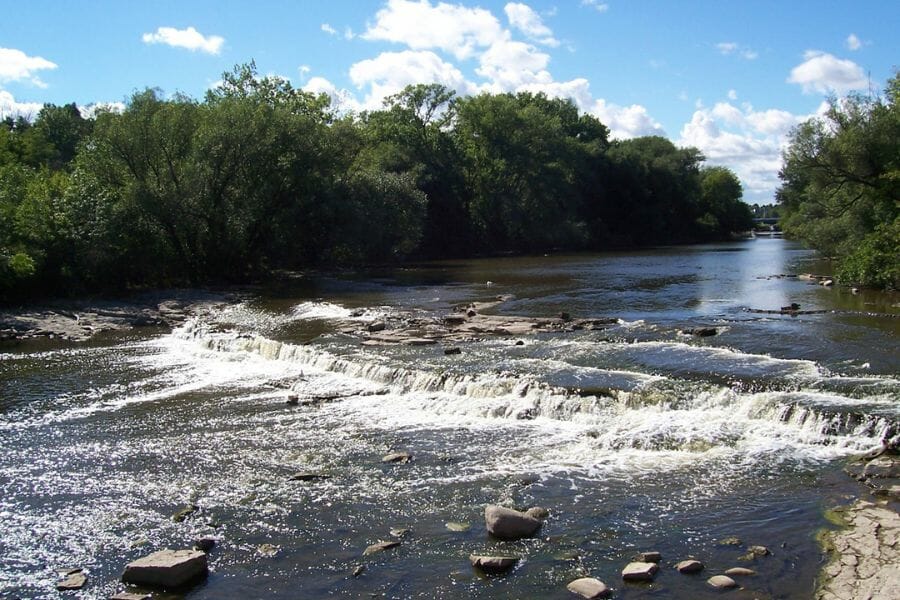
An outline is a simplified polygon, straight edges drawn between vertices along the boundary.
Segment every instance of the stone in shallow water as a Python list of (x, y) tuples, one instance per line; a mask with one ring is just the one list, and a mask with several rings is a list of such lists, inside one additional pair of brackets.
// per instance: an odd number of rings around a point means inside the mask
[(688, 559), (677, 563), (675, 567), (679, 572), (684, 574), (695, 573), (702, 571), (704, 569), (704, 565), (700, 561), (692, 559)]
[(363, 555), (368, 555), (380, 552), (396, 547), (400, 545), (400, 541), (383, 541), (371, 545), (366, 548)]
[(193, 580), (207, 574), (208, 570), (206, 553), (196, 550), (171, 550), (167, 549), (156, 552), (132, 562), (127, 565), (122, 577), (123, 582), (139, 585), (170, 588), (176, 588), (181, 587)]
[(525, 511), (525, 514), (533, 518), (543, 521), (549, 517), (549, 512), (546, 508), (540, 507), (532, 507)]
[(661, 562), (661, 552), (651, 551), (649, 552), (641, 552), (638, 558), (640, 562), (657, 563)]
[(153, 595), (141, 593), (123, 592), (119, 592), (112, 596), (110, 596), (109, 600), (151, 600)]
[(708, 579), (707, 583), (713, 587), (720, 589), (725, 589), (737, 587), (737, 583), (729, 577), (724, 575), (717, 575)]
[(488, 574), (498, 574), (506, 572), (513, 568), (517, 563), (519, 559), (517, 557), (499, 556), (470, 555), (470, 562), (472, 566), (479, 569)]
[(87, 582), (87, 576), (79, 569), (73, 570), (65, 574), (64, 578), (57, 582), (56, 589), (60, 591), (64, 591), (77, 590), (83, 588)]
[(658, 564), (649, 562), (631, 562), (622, 571), (622, 578), (627, 581), (651, 581), (658, 570)]
[(571, 582), (567, 585), (567, 589), (571, 592), (588, 599), (593, 599), (606, 598), (611, 594), (611, 590), (602, 582), (594, 578), (581, 578)]
[(729, 569), (725, 571), (725, 575), (730, 576), (749, 576), (756, 575), (755, 571), (751, 569), (740, 567), (735, 567)]
[(270, 558), (275, 556), (279, 553), (280, 549), (278, 546), (269, 543), (265, 543), (257, 546), (257, 553), (261, 555), (261, 556), (270, 557)]
[(399, 452), (386, 455), (382, 458), (382, 463), (390, 463), (405, 464), (412, 460), (412, 455), (407, 452)]
[(176, 512), (172, 517), (173, 521), (177, 522), (181, 522), (183, 521), (195, 513), (200, 508), (197, 506), (192, 504)]
[(541, 526), (541, 521), (525, 513), (495, 505), (488, 505), (485, 510), (485, 521), (487, 530), (491, 535), (503, 539), (518, 539), (532, 536)]
[(469, 523), (461, 522), (447, 522), (445, 525), (448, 530), (455, 532), (463, 532), (469, 530), (471, 526)]

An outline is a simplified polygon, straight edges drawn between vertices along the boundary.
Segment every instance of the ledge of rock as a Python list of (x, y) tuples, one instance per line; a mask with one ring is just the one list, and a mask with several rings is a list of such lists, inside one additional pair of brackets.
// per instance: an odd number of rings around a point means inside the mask
[(122, 581), (138, 585), (167, 588), (177, 588), (182, 587), (194, 580), (206, 575), (208, 571), (207, 556), (205, 552), (194, 550), (173, 550), (168, 549), (158, 551), (130, 563), (126, 567), (122, 577)]
[(842, 513), (848, 528), (827, 533), (824, 537), (825, 546), (831, 554), (831, 560), (821, 574), (818, 589), (815, 596), (816, 600), (853, 600), (866, 597), (871, 600), (892, 600), (900, 597), (900, 515), (889, 507), (860, 499)]

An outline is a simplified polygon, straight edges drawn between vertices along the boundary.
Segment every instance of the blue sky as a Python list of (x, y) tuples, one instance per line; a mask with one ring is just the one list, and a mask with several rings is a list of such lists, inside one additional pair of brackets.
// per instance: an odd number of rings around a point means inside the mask
[(748, 202), (769, 202), (776, 186), (781, 151), (791, 127), (820, 111), (827, 95), (881, 89), (898, 65), (900, 1), (819, 2), (781, 1), (537, 0), (531, 2), (402, 0), (210, 1), (79, 2), (32, 0), (0, 3), (0, 114), (34, 114), (43, 102), (122, 103), (135, 90), (156, 86), (168, 94), (178, 91), (198, 98), (235, 64), (254, 59), (261, 73), (288, 77), (295, 86), (329, 94), (348, 111), (378, 107), (382, 98), (409, 83), (438, 81), (465, 93), (529, 90), (573, 98), (582, 110), (598, 116), (619, 139), (654, 133), (702, 150), (710, 163), (728, 165), (740, 175)]

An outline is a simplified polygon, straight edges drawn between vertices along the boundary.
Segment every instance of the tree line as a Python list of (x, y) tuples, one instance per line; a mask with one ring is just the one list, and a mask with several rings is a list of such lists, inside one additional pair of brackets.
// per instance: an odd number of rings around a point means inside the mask
[(811, 119), (794, 130), (788, 147), (784, 154), (784, 165), (780, 175), (783, 183), (777, 193), (785, 233), (802, 239), (825, 255), (835, 259), (837, 280), (847, 284), (900, 289), (900, 74), (894, 74), (882, 96), (856, 95), (831, 100), (829, 108), (822, 117)]
[(258, 76), (254, 63), (238, 66), (200, 101), (179, 94), (167, 99), (151, 88), (134, 94), (121, 112), (103, 111), (86, 120), (75, 105), (45, 105), (33, 121), (7, 118), (0, 126), (0, 293), (4, 298), (255, 279), (273, 270), (326, 265), (349, 265), (506, 252), (527, 253), (553, 249), (588, 250), (716, 240), (752, 228), (750, 209), (741, 201), (741, 183), (728, 168), (704, 166), (702, 154), (695, 148), (679, 148), (660, 136), (611, 142), (608, 128), (569, 101), (526, 92), (459, 97), (439, 84), (411, 86), (385, 100), (383, 109), (350, 116), (337, 113), (327, 99), (294, 88), (284, 79)]

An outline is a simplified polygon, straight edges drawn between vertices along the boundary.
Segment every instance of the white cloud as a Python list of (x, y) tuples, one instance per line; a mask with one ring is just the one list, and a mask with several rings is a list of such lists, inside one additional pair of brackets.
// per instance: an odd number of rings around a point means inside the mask
[(609, 4), (598, 0), (582, 0), (580, 5), (588, 6), (593, 8), (599, 12), (606, 12), (609, 8)]
[(617, 139), (628, 139), (636, 137), (651, 135), (665, 136), (666, 134), (661, 124), (652, 118), (645, 107), (635, 104), (628, 106), (622, 106), (612, 103), (608, 103), (603, 99), (597, 99), (589, 111), (610, 129), (610, 137)]
[(77, 106), (82, 117), (86, 119), (94, 119), (99, 113), (104, 112), (122, 113), (126, 108), (125, 102), (96, 102), (82, 106)]
[(347, 90), (343, 89), (339, 89), (330, 81), (322, 77), (314, 76), (302, 88), (303, 91), (309, 92), (317, 95), (322, 94), (329, 96), (331, 102), (331, 106), (339, 112), (344, 113), (359, 112), (363, 108), (353, 95)]
[(739, 44), (735, 42), (721, 42), (716, 44), (716, 47), (722, 55), (729, 55), (737, 53), (738, 55), (747, 60), (755, 60), (758, 56), (759, 53), (749, 48), (743, 47)]
[(727, 96), (731, 101), (737, 100), (738, 96), (736, 90), (732, 89), (730, 89), (727, 94)]
[(338, 35), (338, 33), (336, 29), (329, 24), (327, 23), (323, 23), (320, 27), (321, 31), (322, 31), (330, 35)]
[(458, 59), (470, 58), (477, 49), (487, 47), (499, 40), (509, 38), (509, 33), (504, 31), (496, 17), (488, 10), (441, 3), (433, 5), (427, 0), (388, 0), (387, 6), (376, 13), (375, 23), (369, 25), (361, 37), (368, 40), (402, 43), (414, 50), (438, 49), (452, 54)]
[(476, 69), (476, 73), (490, 81), (492, 90), (498, 92), (515, 91), (522, 86), (535, 83), (549, 83), (553, 81), (552, 76), (546, 70), (550, 59), (549, 55), (539, 51), (533, 46), (520, 41), (502, 41), (494, 44), (483, 53), (480, 58), (480, 66)]
[(170, 27), (159, 27), (155, 33), (143, 33), (142, 40), (148, 44), (164, 44), (174, 47), (183, 48), (193, 51), (201, 51), (208, 54), (216, 55), (220, 53), (225, 40), (220, 35), (204, 36), (193, 27), (182, 30)]
[(27, 81), (38, 87), (46, 87), (45, 83), (41, 81), (36, 72), (43, 70), (52, 70), (57, 68), (57, 64), (38, 56), (29, 56), (17, 49), (5, 48), (0, 48), (0, 82)]
[(738, 107), (728, 103), (717, 103), (711, 108), (698, 107), (691, 119), (682, 129), (677, 143), (682, 146), (693, 146), (699, 148), (706, 157), (709, 164), (726, 166), (734, 170), (743, 183), (745, 198), (748, 202), (768, 203), (773, 201), (775, 189), (779, 186), (778, 172), (782, 164), (782, 150), (786, 147), (791, 129), (807, 119), (810, 115), (795, 115), (786, 111), (775, 109), (756, 111), (749, 103)]
[(402, 90), (407, 85), (423, 83), (440, 83), (463, 94), (475, 92), (475, 86), (467, 81), (461, 72), (453, 65), (444, 61), (432, 51), (414, 51), (408, 50), (400, 52), (385, 52), (372, 59), (363, 60), (352, 65), (349, 72), (350, 80), (360, 89), (368, 87), (368, 94), (363, 104), (365, 108), (372, 109), (380, 108), (383, 99)]
[(543, 22), (541, 18), (532, 8), (525, 4), (510, 2), (503, 8), (511, 25), (523, 33), (530, 39), (547, 46), (556, 47), (561, 43), (553, 37), (553, 33)]
[(347, 26), (344, 31), (343, 37), (347, 40), (351, 40), (355, 38), (356, 36), (351, 27)]
[(828, 53), (810, 50), (804, 54), (805, 61), (799, 65), (793, 68), (787, 82), (801, 85), (804, 93), (808, 94), (817, 92), (823, 94), (836, 93), (841, 94), (852, 90), (866, 88), (867, 80), (861, 67), (849, 59), (840, 59)]
[(0, 119), (4, 119), (8, 117), (14, 118), (23, 117), (31, 121), (36, 116), (43, 106), (43, 103), (29, 102), (17, 102), (11, 93), (4, 90), (0, 90)]
[(847, 48), (852, 51), (855, 51), (861, 48), (862, 44), (861, 40), (852, 32), (846, 39), (845, 43)]

